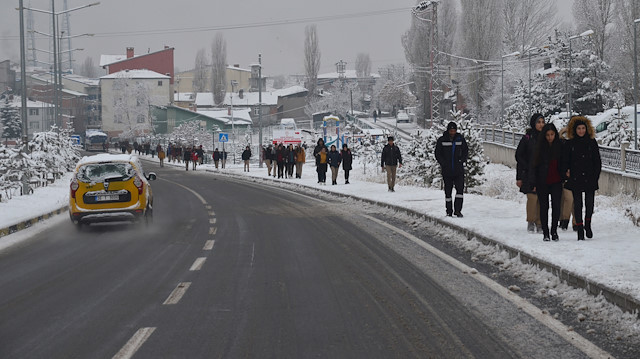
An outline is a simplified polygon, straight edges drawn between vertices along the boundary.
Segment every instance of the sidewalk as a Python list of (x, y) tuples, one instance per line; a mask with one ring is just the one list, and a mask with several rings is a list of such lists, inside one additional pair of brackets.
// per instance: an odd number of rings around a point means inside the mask
[[(304, 166), (302, 179), (277, 179), (267, 176), (266, 167), (260, 169), (252, 162), (251, 172), (243, 172), (242, 165), (227, 161), (227, 168), (217, 170), (211, 165), (200, 165), (197, 170), (236, 176), (249, 176), (259, 179), (297, 185), (386, 205), (423, 216), (426, 220), (448, 226), (470, 238), (474, 237), (483, 242), (495, 244), (526, 261), (530, 259), (534, 263), (551, 270), (556, 275), (570, 283), (596, 294), (602, 291), (607, 299), (628, 310), (639, 307), (640, 299), (640, 228), (633, 226), (616, 198), (596, 196), (596, 212), (593, 218), (594, 238), (578, 243), (575, 231), (559, 231), (560, 242), (542, 242), (542, 234), (528, 234), (526, 228), (524, 196), (519, 196), (515, 187), (513, 170), (499, 165), (492, 165), (487, 171), (489, 186), (493, 186), (501, 199), (475, 194), (465, 194), (463, 212), (464, 218), (451, 218), (444, 215), (444, 194), (441, 190), (397, 185), (394, 193), (387, 192), (383, 174), (377, 168), (368, 166), (364, 175), (363, 164), (355, 163), (350, 178), (351, 184), (345, 186), (341, 169), (338, 178), (339, 185), (318, 185), (314, 164), (309, 162)], [(51, 211), (53, 207), (66, 205), (67, 181), (61, 180), (46, 189), (52, 193), (40, 196), (40, 188), (35, 195), (16, 198), (7, 203), (0, 203), (0, 229), (16, 224), (16, 218), (35, 217)], [(29, 214), (20, 216), (24, 208), (29, 208)], [(50, 205), (45, 205), (43, 199), (50, 197)], [(140, 158), (157, 162), (148, 155)], [(181, 164), (167, 164), (176, 167), (182, 168)], [(157, 175), (162, 178), (162, 169)]]

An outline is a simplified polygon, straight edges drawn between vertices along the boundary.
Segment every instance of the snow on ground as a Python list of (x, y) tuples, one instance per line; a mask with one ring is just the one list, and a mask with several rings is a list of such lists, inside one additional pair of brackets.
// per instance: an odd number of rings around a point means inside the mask
[[(560, 242), (542, 242), (542, 234), (530, 234), (526, 231), (525, 208), (525, 196), (519, 193), (516, 187), (514, 170), (504, 166), (491, 164), (486, 167), (486, 183), (464, 196), (463, 218), (445, 218), (444, 193), (439, 189), (404, 186), (400, 182), (393, 193), (387, 191), (386, 176), (377, 166), (366, 166), (356, 161), (350, 177), (351, 184), (344, 185), (343, 170), (339, 172), (338, 185), (331, 185), (331, 171), (327, 173), (329, 180), (327, 185), (318, 185), (314, 162), (309, 162), (304, 166), (302, 179), (272, 179), (286, 186), (287, 182), (396, 205), (441, 218), (445, 221), (471, 230), (593, 281), (627, 294), (640, 301), (640, 228), (633, 225), (625, 213), (626, 207), (637, 208), (637, 200), (623, 195), (613, 197), (597, 196), (593, 224), (594, 238), (579, 243), (573, 231), (560, 231)], [(454, 233), (446, 227), (424, 224), (424, 231), (434, 231), (464, 249), (473, 251), (479, 260), (486, 260), (538, 285), (538, 295), (562, 298), (564, 305), (573, 307), (605, 323), (611, 323), (623, 329), (618, 335), (640, 337), (640, 324), (636, 314), (624, 313), (601, 297), (592, 297), (583, 290), (573, 289), (545, 271), (520, 263), (518, 258), (510, 259), (507, 253)], [(0, 203), (0, 228), (49, 212), (67, 204), (69, 175), (53, 185), (37, 189), (32, 196), (15, 197), (8, 202)], [(233, 164), (228, 160), (226, 169), (216, 169), (211, 165), (200, 165), (197, 170), (267, 178), (266, 166), (261, 169), (253, 162), (250, 172), (243, 172), (241, 163)], [(0, 250), (17, 237), (28, 237), (17, 233), (0, 238)], [(183, 168), (183, 164), (168, 164), (175, 167)], [(157, 163), (158, 158), (145, 157)], [(157, 175), (162, 177), (162, 168)], [(402, 168), (397, 174), (402, 177)]]

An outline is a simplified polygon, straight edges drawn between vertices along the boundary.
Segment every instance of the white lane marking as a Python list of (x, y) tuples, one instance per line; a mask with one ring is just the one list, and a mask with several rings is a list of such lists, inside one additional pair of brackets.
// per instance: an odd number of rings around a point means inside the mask
[(214, 211), (210, 211), (208, 212), (209, 216), (213, 216), (211, 217), (215, 216), (215, 212)]
[(209, 205), (205, 205), (205, 207), (207, 210), (211, 210), (213, 208)]
[(191, 284), (191, 282), (182, 282), (178, 284), (178, 285), (164, 302), (163, 305), (170, 305), (177, 304), (181, 299), (184, 295)]
[(254, 242), (252, 249), (251, 267), (253, 267), (255, 254), (255, 244)]
[(217, 221), (216, 218), (210, 218), (209, 220), (210, 224), (216, 224)]
[(215, 235), (217, 232), (217, 227), (210, 227), (209, 234), (211, 235)]
[(200, 257), (195, 260), (190, 269), (190, 271), (200, 271), (205, 262), (207, 258), (205, 257)]
[[(591, 358), (614, 358), (610, 354), (598, 347), (563, 324), (549, 315), (543, 314), (541, 310), (523, 298), (514, 294), (496, 282), (478, 272), (471, 277), (475, 279), (502, 297), (513, 303), (534, 318), (559, 335), (569, 343), (582, 351)], [(367, 215), (362, 216), (385, 227), (403, 236), (455, 267), (464, 272), (470, 273), (472, 268), (459, 261), (416, 237), (400, 229), (378, 219)]]
[[(206, 206), (208, 205), (206, 201), (200, 194), (188, 187), (176, 182), (162, 178), (158, 178), (161, 180), (166, 181), (181, 187), (187, 190), (193, 194)], [(211, 208), (206, 208), (209, 209)]]
[(215, 240), (207, 240), (204, 247), (203, 246), (203, 250), (205, 250), (209, 251), (213, 249), (215, 242)]
[(140, 328), (121, 349), (117, 354), (113, 356), (113, 359), (127, 359), (132, 358), (137, 351), (146, 341), (151, 335), (155, 331), (156, 327), (147, 327), (145, 328)]

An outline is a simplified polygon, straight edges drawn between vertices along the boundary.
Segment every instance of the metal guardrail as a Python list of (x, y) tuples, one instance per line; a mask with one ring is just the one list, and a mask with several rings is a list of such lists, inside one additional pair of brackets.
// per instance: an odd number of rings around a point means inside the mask
[[(638, 175), (640, 175), (640, 151), (629, 149), (629, 143), (623, 143), (622, 147), (618, 148), (605, 146), (599, 146), (602, 163), (602, 167), (610, 169)], [(509, 147), (516, 148), (524, 133), (495, 128), (496, 127), (483, 127), (480, 133), (483, 141)]]

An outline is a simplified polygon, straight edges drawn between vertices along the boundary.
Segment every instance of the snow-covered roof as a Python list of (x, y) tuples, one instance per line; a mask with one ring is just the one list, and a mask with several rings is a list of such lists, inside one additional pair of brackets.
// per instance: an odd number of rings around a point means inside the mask
[[(53, 107), (53, 105), (45, 102), (39, 101), (35, 101), (27, 99), (27, 108), (40, 108)], [(21, 97), (19, 96), (14, 96), (13, 100), (11, 101), (10, 102), (10, 106), (13, 107), (17, 108), (21, 108), (22, 104), (21, 103)], [(0, 102), (4, 102), (4, 100), (0, 101)]]
[(78, 82), (89, 86), (99, 86), (99, 79), (97, 78), (90, 78), (83, 76), (75, 74), (66, 74), (68, 75), (63, 75), (63, 78), (67, 80)]
[[(340, 78), (340, 74), (337, 72), (332, 72), (328, 73), (320, 74), (316, 77), (319, 79), (336, 79)], [(345, 72), (344, 77), (347, 78), (354, 79), (358, 78), (357, 74), (355, 70), (345, 70)], [(380, 76), (381, 75), (372, 73), (369, 77), (376, 78), (380, 78)]]
[(89, 129), (85, 131), (86, 137), (103, 136), (104, 136), (108, 137), (109, 136), (105, 133), (101, 131), (93, 129)]
[(174, 93), (174, 101), (179, 102), (186, 102), (195, 101), (196, 97), (196, 94), (191, 92), (183, 92), (181, 93)]
[(101, 55), (100, 60), (99, 66), (101, 67), (104, 66), (117, 62), (127, 59), (127, 55), (125, 54), (121, 54), (123, 55)]
[(545, 69), (543, 68), (536, 71), (537, 74), (545, 76), (556, 73), (556, 72), (560, 71), (560, 68), (556, 66), (554, 66), (547, 69)]
[(82, 165), (90, 163), (111, 162), (137, 162), (137, 155), (121, 154), (113, 154), (101, 153), (103, 154), (98, 154), (90, 156), (86, 156), (81, 159), (78, 163), (78, 165)]
[(240, 71), (247, 72), (251, 72), (251, 70), (233, 66), (227, 66), (227, 69), (230, 69)]
[(87, 94), (79, 92), (66, 89), (62, 89), (62, 92), (75, 96), (81, 97), (85, 96), (89, 96)]
[(195, 103), (197, 107), (214, 107), (215, 105), (213, 93), (209, 92), (203, 92), (201, 93), (196, 93), (195, 99)]
[(232, 116), (228, 114), (227, 108), (223, 110), (200, 110), (196, 113), (218, 120), (226, 124), (231, 124), (232, 122), (236, 125), (252, 125), (253, 123), (250, 115), (251, 109), (233, 109), (233, 122), (232, 120)]
[(143, 69), (141, 70), (123, 70), (109, 75), (103, 76), (99, 79), (113, 79), (121, 78), (144, 79), (170, 79), (170, 77), (150, 70)]
[(307, 89), (301, 86), (295, 85), (297, 86), (293, 86), (286, 88), (274, 91), (275, 94), (279, 97), (284, 97), (299, 93), (308, 91)]
[[(240, 98), (239, 93), (233, 93), (233, 106), (255, 106), (260, 103), (259, 98), (259, 92), (243, 92), (243, 98)], [(262, 105), (269, 105), (273, 106), (277, 105), (278, 95), (273, 92), (262, 92)], [(223, 105), (231, 105), (231, 93), (226, 93)]]

